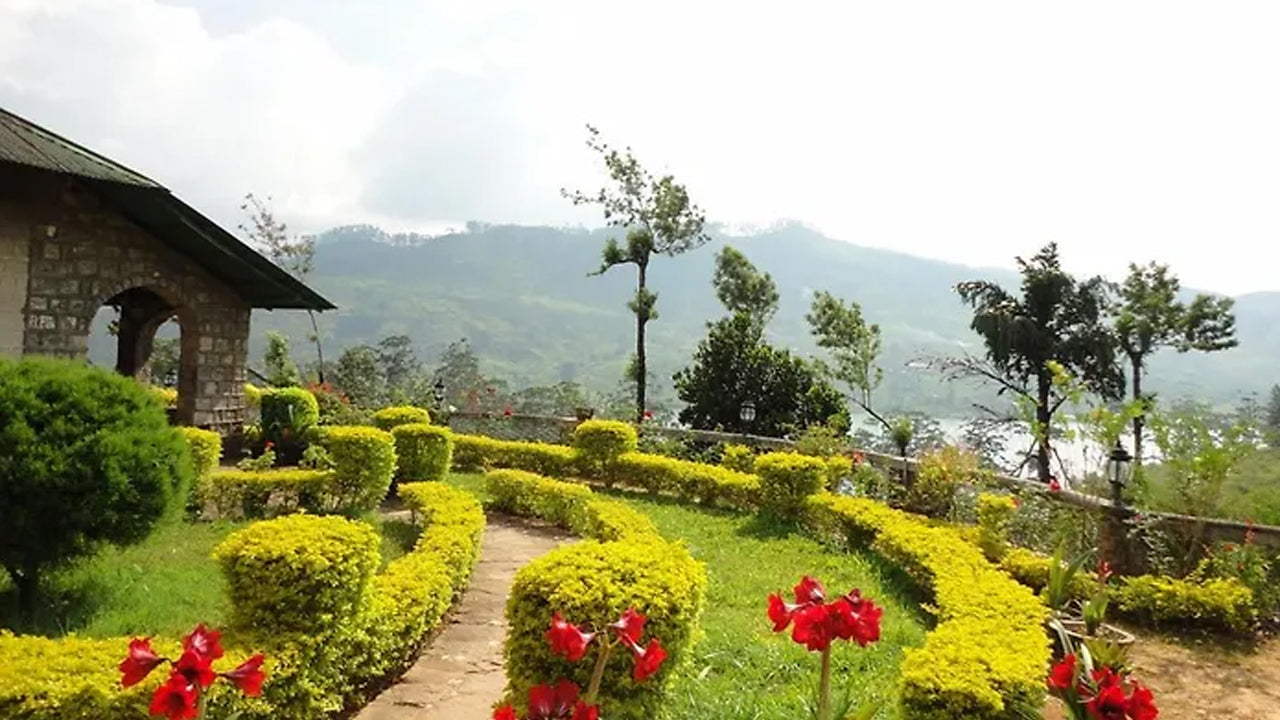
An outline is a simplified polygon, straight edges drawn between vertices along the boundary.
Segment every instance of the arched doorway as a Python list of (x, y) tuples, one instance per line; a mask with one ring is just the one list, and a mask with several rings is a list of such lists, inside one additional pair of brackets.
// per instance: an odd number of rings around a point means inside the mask
[(174, 388), (177, 392), (177, 402), (171, 411), (174, 422), (183, 425), (193, 425), (196, 404), (197, 382), (198, 327), (192, 311), (168, 299), (158, 291), (144, 286), (134, 286), (121, 291), (106, 299), (95, 315), (91, 325), (88, 350), (91, 362), (112, 367), (119, 373), (156, 386)]

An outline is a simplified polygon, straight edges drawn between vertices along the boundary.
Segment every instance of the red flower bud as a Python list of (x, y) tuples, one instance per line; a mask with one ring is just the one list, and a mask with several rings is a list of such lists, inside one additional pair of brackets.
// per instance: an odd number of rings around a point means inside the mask
[(638, 643), (629, 644), (635, 658), (635, 666), (633, 672), (633, 679), (637, 682), (643, 682), (653, 675), (658, 672), (667, 655), (666, 651), (662, 648), (657, 638), (651, 638), (647, 647), (642, 649)]

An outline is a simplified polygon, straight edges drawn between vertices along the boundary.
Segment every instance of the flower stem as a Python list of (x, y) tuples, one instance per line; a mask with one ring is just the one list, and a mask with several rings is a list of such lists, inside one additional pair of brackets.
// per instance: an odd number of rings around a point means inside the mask
[(821, 662), (821, 669), (819, 693), (818, 720), (831, 720), (830, 683), (830, 648), (829, 646), (822, 651)]
[(601, 685), (603, 676), (609, 655), (613, 646), (609, 643), (603, 643), (597, 657), (596, 663), (592, 674), (584, 701), (585, 705), (595, 705), (597, 696)]
[(206, 717), (207, 703), (207, 694), (197, 683), (195, 689), (197, 700), (197, 714), (196, 716), (197, 720), (202, 720)]

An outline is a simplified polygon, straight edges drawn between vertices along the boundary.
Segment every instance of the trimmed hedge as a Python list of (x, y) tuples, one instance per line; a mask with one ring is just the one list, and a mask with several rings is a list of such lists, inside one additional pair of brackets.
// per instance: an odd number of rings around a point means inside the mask
[(397, 460), (396, 481), (439, 481), (444, 479), (451, 465), (454, 445), (452, 432), (446, 427), (433, 426), (425, 423), (407, 423), (391, 428)]
[(208, 475), (218, 467), (222, 452), (222, 437), (217, 432), (191, 427), (180, 427), (179, 430), (185, 439), (190, 452), (194, 472), (187, 503), (187, 512), (196, 513), (202, 509), (207, 491)]
[(823, 539), (859, 546), (867, 545), (894, 564), (904, 568), (935, 600), (938, 625), (927, 637), (923, 647), (905, 650), (900, 670), (900, 688), (903, 716), (916, 720), (970, 719), (977, 720), (1004, 720), (1018, 717), (1020, 712), (1040, 708), (1044, 697), (1044, 679), (1050, 657), (1045, 625), (1048, 609), (1026, 588), (1013, 581), (985, 560), (980, 550), (953, 528), (929, 525), (927, 520), (866, 499), (823, 494), (810, 497), (806, 504), (806, 524)]
[(538, 517), (581, 536), (606, 541), (638, 536), (659, 537), (649, 517), (622, 503), (596, 498), (590, 488), (585, 485), (555, 480), (519, 470), (495, 470), (485, 474), (485, 486), (490, 498), (489, 506), (507, 513), (523, 517)]
[(262, 470), (226, 470), (210, 474), (203, 484), (199, 500), (201, 509), (210, 503), (219, 517), (228, 518), (237, 517), (257, 519), (277, 515), (286, 515), (301, 510), (317, 514), (333, 510), (337, 505), (334, 492), (337, 474), (332, 471), (289, 468)]
[[(1146, 624), (1209, 628), (1238, 633), (1248, 632), (1257, 621), (1258, 610), (1252, 590), (1233, 578), (1207, 580), (1203, 582), (1161, 576), (1143, 575), (1113, 579), (1109, 589), (1111, 607), (1115, 612)], [(1024, 548), (1011, 547), (1000, 560), (1000, 568), (1014, 579), (1036, 591), (1042, 591), (1048, 582), (1051, 558)], [(1085, 569), (1076, 574), (1069, 592), (1071, 599), (1085, 599), (1091, 594), (1095, 585), (1095, 576)]]
[(609, 470), (616, 484), (644, 489), (652, 493), (670, 492), (685, 500), (696, 501), (709, 505), (721, 505), (742, 510), (754, 509), (760, 502), (760, 481), (756, 476), (712, 465), (676, 459), (665, 456), (640, 453), (628, 453), (619, 457)]
[(260, 398), (260, 422), (265, 439), (278, 443), (292, 443), (300, 441), (309, 429), (318, 424), (319, 418), (319, 406), (314, 394), (304, 388), (292, 387), (263, 389)]
[(610, 484), (611, 477), (608, 471), (613, 462), (623, 454), (636, 451), (638, 444), (638, 435), (635, 427), (625, 422), (608, 420), (588, 420), (579, 424), (574, 430), (572, 436), (572, 446), (577, 452), (580, 463), (579, 470), (601, 478), (606, 484)]
[(498, 468), (520, 469), (552, 477), (562, 477), (574, 472), (577, 455), (573, 448), (562, 445), (493, 439), (486, 436), (454, 434), (453, 467), (466, 471), (480, 471)]
[(390, 433), (372, 427), (354, 426), (333, 426), (325, 428), (319, 438), (334, 462), (335, 481), (331, 489), (337, 509), (360, 511), (374, 510), (386, 496), (391, 485), (397, 461), (393, 438)]
[(429, 425), (431, 420), (429, 412), (425, 409), (413, 406), (391, 406), (376, 411), (372, 416), (373, 424), (380, 429), (389, 431), (398, 426), (410, 424), (422, 424)]
[(227, 581), (228, 593), (232, 603), (231, 627), (251, 632), (324, 632), (359, 609), (380, 562), (378, 534), (367, 524), (334, 516), (295, 515), (257, 523), (229, 535), (213, 552)]
[(790, 518), (799, 517), (804, 507), (806, 498), (821, 491), (827, 480), (827, 464), (820, 458), (795, 453), (777, 452), (763, 455), (756, 459), (755, 467), (760, 483), (760, 509), (778, 517)]
[[(464, 585), (474, 566), (485, 521), (480, 505), (470, 494), (435, 483), (402, 485), (401, 498), (425, 523), (414, 550), (391, 563), (383, 573), (366, 581), (366, 567), (377, 568), (378, 553), (367, 526), (335, 518), (293, 517), (255, 524), (241, 533), (266, 525), (280, 536), (269, 542), (261, 530), (219, 548), (236, 577), (228, 579), (235, 597), (245, 597), (250, 611), (235, 606), (232, 613), (253, 626), (227, 632), (223, 639), (227, 654), (217, 668), (233, 667), (256, 650), (267, 654), (267, 678), (261, 699), (245, 698), (237, 693), (218, 693), (211, 697), (210, 715), (218, 718), (242, 711), (241, 720), (306, 720), (331, 715), (362, 701), (368, 693), (384, 686), (386, 678), (403, 670)], [(98, 720), (144, 720), (151, 692), (163, 679), (163, 672), (128, 690), (120, 689), (117, 665), (127, 652), (128, 638), (102, 639), (19, 637), (0, 630), (0, 717), (39, 720), (78, 718)], [(153, 641), (162, 654), (177, 656), (177, 640), (158, 638)], [(279, 625), (322, 627), (322, 632), (284, 632)], [(302, 616), (297, 610), (310, 604), (322, 611), (315, 617)], [(280, 546), (293, 547), (297, 554), (286, 557)], [(346, 584), (352, 582), (365, 589), (358, 595)], [(251, 644), (258, 635), (262, 645)]]

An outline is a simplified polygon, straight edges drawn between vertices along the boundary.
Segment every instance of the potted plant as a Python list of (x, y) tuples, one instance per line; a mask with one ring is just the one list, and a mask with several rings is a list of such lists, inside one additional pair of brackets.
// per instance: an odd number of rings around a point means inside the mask
[[(1054, 654), (1055, 660), (1060, 659), (1070, 652), (1070, 646), (1096, 645), (1099, 655), (1124, 657), (1135, 639), (1133, 635), (1105, 622), (1109, 598), (1108, 582), (1113, 572), (1105, 561), (1100, 561), (1096, 574), (1096, 581), (1082, 605), (1072, 598), (1075, 579), (1090, 553), (1084, 553), (1069, 564), (1065, 562), (1065, 544), (1059, 544), (1050, 563), (1048, 581), (1043, 593), (1044, 599), (1051, 611), (1050, 628), (1055, 631)], [(1071, 644), (1062, 641), (1063, 636), (1071, 639)]]

